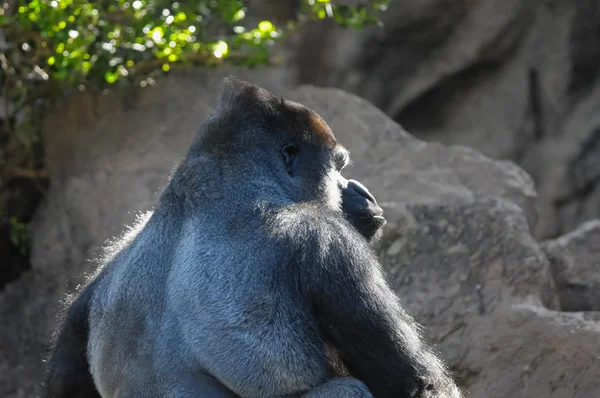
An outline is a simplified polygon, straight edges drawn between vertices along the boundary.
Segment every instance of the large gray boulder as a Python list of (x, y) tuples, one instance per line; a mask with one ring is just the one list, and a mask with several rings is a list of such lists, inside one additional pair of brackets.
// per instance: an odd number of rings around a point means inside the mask
[[(492, 160), (469, 148), (427, 144), (414, 138), (372, 104), (342, 91), (304, 86), (291, 91), (275, 71), (232, 72), (313, 108), (328, 122), (338, 138), (351, 150), (354, 164), (346, 174), (365, 183), (384, 207), (390, 224), (377, 248), (387, 269), (391, 283), (407, 307), (425, 327), (424, 334), (447, 361), (470, 397), (588, 397), (600, 394), (600, 374), (596, 371), (600, 344), (600, 325), (592, 313), (560, 313), (560, 299), (546, 253), (530, 233), (536, 222), (535, 195), (531, 178), (514, 164)], [(34, 222), (32, 270), (0, 294), (0, 397), (33, 397), (43, 369), (43, 357), (65, 293), (84, 281), (84, 275), (94, 270), (91, 260), (105, 240), (119, 234), (138, 212), (150, 209), (156, 194), (215, 102), (221, 77), (233, 70), (184, 71), (158, 81), (154, 87), (106, 94), (78, 93), (56, 106), (45, 122), (45, 136), (52, 187)]]
[(299, 82), (340, 88), (357, 94), (373, 103), (419, 138), (427, 140), (472, 147), (493, 158), (514, 160), (534, 178), (540, 193), (537, 204), (541, 218), (534, 233), (538, 237), (554, 237), (571, 230), (583, 221), (600, 216), (600, 159), (600, 117), (597, 110), (600, 105), (600, 3), (596, 0), (490, 0), (468, 1), (438, 0), (404, 0), (390, 2), (390, 9), (382, 15), (385, 27), (366, 29), (360, 32), (319, 24), (309, 26), (288, 50), (292, 60), (290, 66)]
[(573, 231), (554, 240), (547, 241), (542, 246), (549, 258), (558, 291), (561, 310), (566, 311), (600, 311), (600, 219), (594, 219), (583, 224)]

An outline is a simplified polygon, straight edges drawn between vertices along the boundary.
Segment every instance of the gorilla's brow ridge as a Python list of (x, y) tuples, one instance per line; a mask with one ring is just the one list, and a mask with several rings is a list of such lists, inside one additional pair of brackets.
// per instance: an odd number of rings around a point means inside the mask
[(310, 110), (308, 119), (311, 130), (316, 136), (326, 144), (333, 146), (337, 145), (334, 134), (324, 120), (320, 116)]

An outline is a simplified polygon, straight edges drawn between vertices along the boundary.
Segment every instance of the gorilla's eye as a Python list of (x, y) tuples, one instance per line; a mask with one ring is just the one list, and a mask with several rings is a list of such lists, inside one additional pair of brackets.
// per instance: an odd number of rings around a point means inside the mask
[(292, 174), (293, 170), (294, 163), (298, 152), (298, 148), (297, 146), (293, 144), (288, 144), (290, 145), (286, 145), (283, 149), (282, 152), (288, 173)]

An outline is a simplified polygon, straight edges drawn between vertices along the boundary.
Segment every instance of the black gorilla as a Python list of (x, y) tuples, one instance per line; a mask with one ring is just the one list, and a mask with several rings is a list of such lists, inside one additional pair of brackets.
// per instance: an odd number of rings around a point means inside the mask
[(372, 195), (358, 182), (345, 180), (339, 173), (348, 161), (348, 152), (337, 143), (331, 130), (317, 114), (297, 103), (279, 99), (259, 87), (229, 78), (219, 107), (206, 123), (161, 195), (153, 213), (144, 218), (110, 249), (99, 272), (71, 305), (48, 366), (46, 392), (49, 397), (163, 397), (461, 397), (442, 364), (421, 341), (416, 323), (406, 314), (384, 278), (380, 264), (367, 241), (375, 240), (385, 221)]

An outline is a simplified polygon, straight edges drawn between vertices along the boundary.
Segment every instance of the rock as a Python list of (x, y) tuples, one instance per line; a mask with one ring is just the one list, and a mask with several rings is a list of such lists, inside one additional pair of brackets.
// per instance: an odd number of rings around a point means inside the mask
[[(471, 397), (588, 397), (600, 394), (600, 376), (596, 370), (600, 343), (600, 326), (593, 313), (560, 313), (559, 297), (546, 253), (530, 233), (536, 222), (535, 195), (531, 178), (511, 162), (497, 162), (469, 148), (425, 143), (414, 138), (370, 103), (339, 90), (306, 86), (291, 90), (273, 71), (233, 72), (315, 109), (327, 121), (339, 139), (352, 153), (354, 164), (346, 174), (365, 183), (385, 209), (390, 224), (377, 248), (389, 274), (390, 282), (407, 307), (424, 326), (427, 339), (435, 344)], [(94, 266), (85, 260), (94, 257), (105, 240), (120, 233), (124, 224), (132, 221), (136, 213), (151, 208), (155, 195), (214, 103), (220, 78), (232, 70), (179, 72), (157, 82), (154, 87), (101, 95), (79, 93), (58, 106), (44, 124), (52, 186), (34, 224), (32, 270), (0, 294), (0, 323), (10, 327), (0, 329), (2, 356), (0, 364), (0, 395), (13, 398), (21, 388), (33, 396), (43, 368), (42, 360), (64, 293), (73, 289)]]
[[(599, 217), (600, 198), (600, 116), (597, 111), (600, 106), (600, 83), (586, 94), (582, 94), (580, 99), (563, 122), (562, 134), (546, 138), (530, 150), (523, 159), (522, 164), (531, 170), (532, 176), (536, 179), (538, 190), (540, 194), (539, 205), (546, 212), (540, 212), (540, 217), (547, 220), (553, 220), (557, 225), (553, 228), (553, 232), (565, 233), (573, 229), (586, 220)], [(537, 235), (544, 236), (543, 229), (539, 227)]]
[(589, 165), (598, 164), (598, 103), (600, 51), (600, 3), (595, 0), (558, 1), (538, 0), (482, 1), (411, 0), (391, 2), (388, 11), (382, 14), (384, 27), (364, 29), (360, 32), (344, 30), (325, 24), (308, 26), (287, 50), (290, 55), (289, 68), (295, 71), (298, 83), (337, 87), (364, 97), (384, 111), (418, 138), (450, 145), (466, 145), (496, 159), (514, 160), (529, 173), (537, 184), (540, 195), (537, 205), (540, 220), (534, 232), (537, 238), (550, 238), (568, 232), (587, 219), (600, 217), (600, 179)]
[[(304, 37), (294, 63), (301, 82), (338, 87), (361, 95), (417, 134), (435, 134), (435, 139), (452, 140), (451, 132), (465, 135), (452, 143), (471, 144), (463, 138), (480, 139), (479, 144), (483, 144), (488, 138), (486, 147), (492, 155), (501, 154), (507, 145), (514, 144), (514, 139), (508, 135), (520, 123), (527, 106), (527, 70), (520, 67), (502, 68), (504, 62), (515, 54), (534, 20), (538, 1), (512, 0), (499, 3), (493, 0), (472, 2), (441, 0), (391, 2), (389, 11), (382, 14), (384, 29), (372, 28), (361, 32), (324, 27), (311, 27)], [(320, 37), (318, 48), (315, 44), (314, 37)]]
[(600, 220), (596, 219), (586, 222), (575, 230), (554, 240), (544, 242), (543, 247), (549, 257), (560, 300), (561, 311), (600, 311), (600, 259), (599, 255), (600, 249)]
[(25, 397), (38, 397), (35, 391), (42, 380), (42, 374), (50, 338), (52, 334), (61, 307), (60, 303), (65, 299), (66, 288), (65, 284), (66, 276), (59, 278), (55, 275), (48, 275), (32, 269), (26, 273), (17, 281), (7, 284), (0, 293), (0, 361), (0, 396), (8, 398)]
[[(470, 397), (501, 397), (562, 398), (566, 397), (581, 398), (597, 396), (600, 391), (600, 377), (598, 373), (600, 320), (598, 313), (566, 313), (556, 312), (525, 300), (515, 302), (509, 307), (497, 311), (489, 322), (478, 324), (471, 334), (481, 351), (471, 350), (466, 354), (462, 364), (468, 380), (474, 380), (469, 389)], [(464, 334), (465, 345), (470, 345), (469, 334)]]

